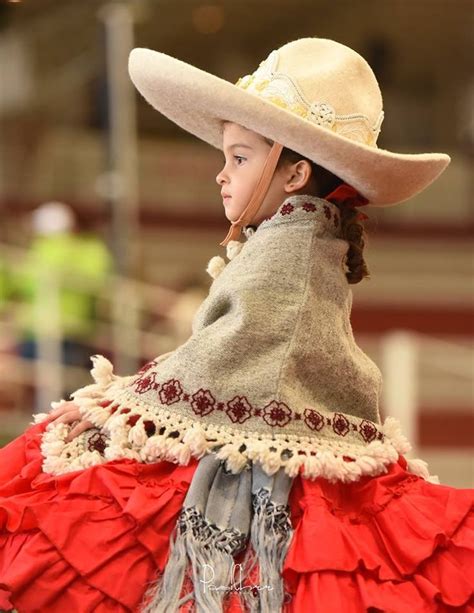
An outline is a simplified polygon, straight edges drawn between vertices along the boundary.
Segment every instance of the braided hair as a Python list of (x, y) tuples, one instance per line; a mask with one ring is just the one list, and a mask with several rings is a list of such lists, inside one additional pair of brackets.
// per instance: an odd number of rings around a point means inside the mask
[[(356, 284), (366, 277), (370, 278), (370, 274), (363, 256), (364, 249), (367, 236), (363, 223), (357, 217), (358, 211), (353, 208), (335, 205), (339, 208), (341, 220), (341, 237), (349, 243), (349, 248), (346, 255), (345, 264), (348, 270), (345, 275), (349, 284)], [(320, 197), (328, 194), (345, 182), (323, 167), (293, 150), (283, 147), (276, 169), (280, 168), (287, 163), (295, 163), (301, 160), (306, 160), (311, 166), (312, 171), (308, 184), (304, 188), (304, 193)], [(272, 147), (273, 141), (264, 136), (265, 141)]]

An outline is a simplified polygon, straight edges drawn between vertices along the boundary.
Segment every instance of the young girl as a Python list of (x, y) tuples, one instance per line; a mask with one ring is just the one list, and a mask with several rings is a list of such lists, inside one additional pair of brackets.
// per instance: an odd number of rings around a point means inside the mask
[(214, 280), (194, 318), (191, 338), (171, 353), (158, 357), (132, 376), (116, 377), (108, 360), (94, 356), (93, 384), (74, 393), (72, 402), (61, 402), (0, 453), (0, 607), (5, 610), (32, 611), (260, 612), (474, 611), (474, 493), (438, 484), (423, 461), (406, 459), (410, 447), (393, 417), (380, 422), (381, 371), (355, 343), (350, 323), (352, 295), (349, 285), (365, 278), (363, 215), (356, 206), (392, 206), (427, 188), (450, 162), (444, 154), (401, 155), (376, 148), (383, 115), (380, 90), (372, 70), (360, 55), (338, 42), (313, 37), (293, 41), (272, 52), (253, 74), (231, 84), (174, 58), (146, 49), (132, 50), (129, 67), (132, 80), (147, 100), (171, 120), (224, 152), (224, 166), (216, 178), (231, 227), (224, 241), (229, 262), (216, 255), (207, 268)]

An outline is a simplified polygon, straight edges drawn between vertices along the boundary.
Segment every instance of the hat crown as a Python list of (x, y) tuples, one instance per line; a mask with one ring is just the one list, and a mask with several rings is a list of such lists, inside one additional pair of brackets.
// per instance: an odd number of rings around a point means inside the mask
[(384, 116), (382, 95), (374, 73), (365, 59), (349, 47), (328, 39), (314, 38), (303, 38), (286, 44), (270, 53), (254, 72), (239, 79), (236, 85), (316, 124), (326, 128), (352, 140), (376, 147), (376, 142)]

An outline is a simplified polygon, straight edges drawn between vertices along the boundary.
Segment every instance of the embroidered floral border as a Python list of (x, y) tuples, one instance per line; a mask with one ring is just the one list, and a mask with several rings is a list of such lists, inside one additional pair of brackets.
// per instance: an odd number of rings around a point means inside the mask
[(319, 203), (317, 204), (307, 201), (301, 204), (297, 203), (292, 203), (291, 201), (285, 203), (278, 211), (271, 216), (267, 217), (264, 221), (267, 221), (273, 219), (278, 216), (289, 216), (297, 210), (303, 210), (307, 212), (315, 212), (322, 209), (327, 220), (332, 222), (335, 228), (339, 228), (340, 219), (338, 211), (332, 211), (330, 207), (326, 204)]
[(192, 394), (186, 391), (180, 380), (173, 378), (161, 383), (157, 380), (157, 373), (149, 371), (158, 364), (153, 360), (144, 365), (131, 385), (139, 395), (152, 391), (155, 392), (160, 403), (167, 406), (180, 402), (186, 402), (197, 417), (204, 417), (215, 411), (226, 414), (230, 422), (234, 424), (242, 424), (252, 417), (262, 419), (268, 426), (283, 428), (291, 422), (303, 422), (308, 430), (312, 432), (326, 431), (330, 428), (333, 433), (342, 438), (351, 432), (358, 434), (365, 443), (369, 443), (375, 440), (384, 441), (384, 435), (373, 422), (363, 419), (357, 421), (349, 419), (347, 415), (339, 412), (333, 413), (331, 417), (325, 416), (312, 407), (305, 408), (302, 414), (291, 409), (287, 404), (273, 400), (262, 408), (252, 406), (245, 395), (238, 395), (226, 402), (216, 399), (209, 389), (200, 388)]
[[(323, 477), (332, 482), (353, 482), (365, 475), (376, 475), (386, 471), (386, 467), (411, 450), (411, 445), (402, 432), (399, 421), (388, 416), (382, 424), (367, 423), (380, 434), (367, 445), (343, 435), (314, 437), (272, 432), (258, 434), (250, 431), (177, 415), (172, 411), (151, 406), (147, 407), (135, 397), (129, 408), (120, 393), (152, 373), (150, 369), (161, 361), (161, 356), (147, 364), (137, 376), (117, 377), (113, 372), (113, 365), (105, 358), (99, 355), (92, 358), (94, 365), (91, 371), (95, 383), (75, 391), (73, 397), (83, 415), (95, 426), (70, 441), (66, 440), (72, 426), (63, 423), (47, 425), (41, 438), (42, 468), (45, 473), (58, 475), (83, 469), (110, 461), (125, 459), (148, 463), (164, 460), (187, 466), (191, 457), (198, 459), (211, 452), (226, 465), (227, 470), (237, 474), (252, 462), (259, 462), (266, 473), (271, 476), (282, 467), (291, 478), (301, 473), (303, 477), (312, 479)], [(419, 459), (407, 460), (408, 471), (434, 483), (440, 483), (436, 475), (430, 476), (426, 462)], [(320, 426), (328, 428), (336, 422), (336, 430), (345, 423), (335, 419), (338, 414), (331, 413), (331, 423)], [(34, 424), (48, 419), (49, 413), (34, 414)], [(165, 391), (158, 385), (156, 392)], [(346, 422), (360, 427), (361, 423)]]

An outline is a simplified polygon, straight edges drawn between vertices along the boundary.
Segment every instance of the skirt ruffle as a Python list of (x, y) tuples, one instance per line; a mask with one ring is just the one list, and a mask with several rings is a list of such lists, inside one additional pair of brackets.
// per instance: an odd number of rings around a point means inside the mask
[(284, 564), (283, 575), (292, 598), (290, 607), (296, 611), (343, 611), (347, 613), (374, 611), (422, 613), (446, 611), (474, 611), (474, 491), (430, 483), (406, 471), (406, 461), (401, 455), (397, 464), (392, 464), (387, 473), (376, 478), (365, 477), (352, 484), (332, 484), (322, 478), (311, 481), (299, 478), (294, 483), (290, 497), (291, 514), (295, 533)]
[(20, 612), (45, 611), (51, 613), (67, 611), (88, 612), (126, 612), (138, 610), (145, 589), (163, 569), (168, 555), (169, 540), (197, 464), (194, 459), (185, 467), (165, 461), (153, 464), (141, 464), (131, 460), (116, 461), (55, 477), (41, 471), (40, 439), (46, 425), (42, 423), (32, 427), (0, 451), (0, 611), (15, 608)]
[[(40, 422), (0, 451), (0, 610), (18, 609), (19, 613), (76, 611), (80, 613), (138, 612), (145, 590), (164, 568), (169, 552), (169, 540), (198, 462), (192, 458), (187, 467), (164, 461), (147, 465), (130, 460), (118, 460), (56, 477), (42, 472), (39, 444), (47, 422)], [(294, 480), (289, 502), (294, 533), (283, 569), (286, 593), (284, 613), (305, 613), (311, 611), (343, 611), (349, 613), (372, 611), (423, 613), (445, 611), (474, 611), (474, 491), (433, 484), (408, 472), (403, 456), (379, 477), (364, 477), (356, 483), (331, 483), (321, 478), (311, 481), (298, 476)], [(236, 592), (228, 600), (227, 613), (241, 611)], [(255, 575), (242, 584), (259, 583)], [(193, 608), (191, 602), (183, 611)]]

